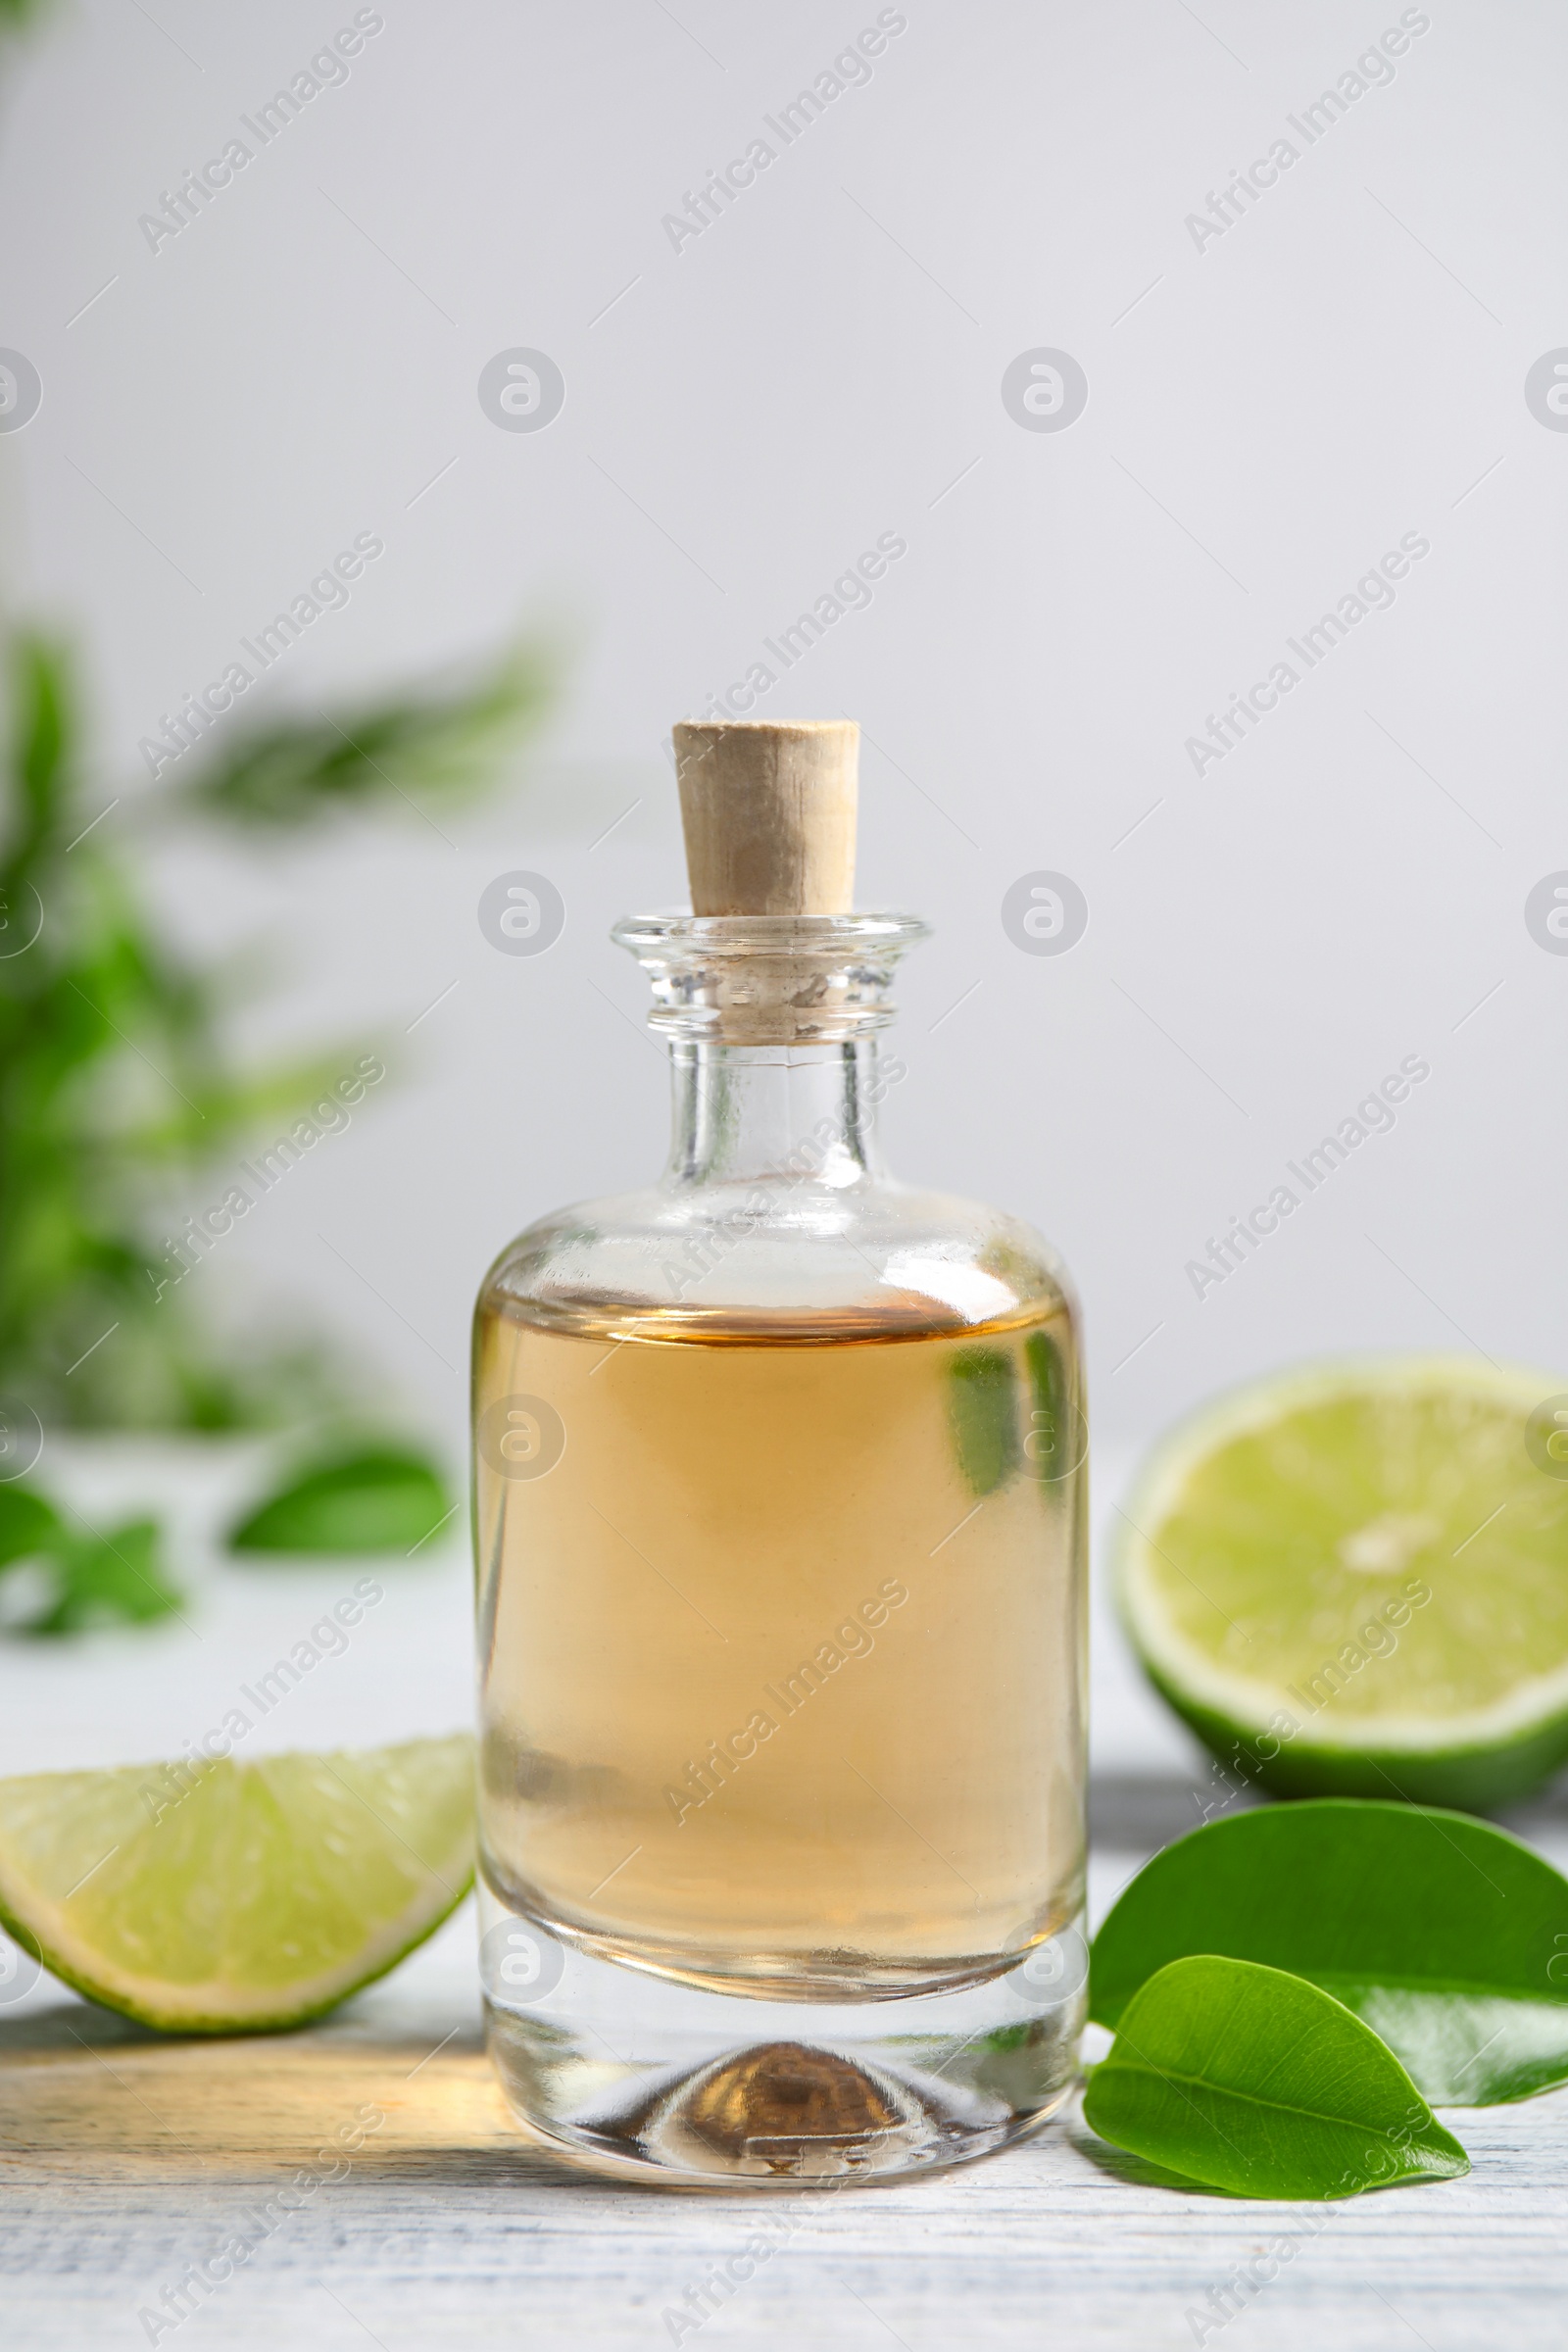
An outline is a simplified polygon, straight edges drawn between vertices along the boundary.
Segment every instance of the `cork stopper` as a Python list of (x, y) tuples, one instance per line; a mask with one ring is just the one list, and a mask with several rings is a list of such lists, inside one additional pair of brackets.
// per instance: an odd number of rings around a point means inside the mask
[(676, 722), (673, 737), (693, 909), (698, 916), (840, 915), (854, 910), (858, 728), (853, 720), (783, 722)]

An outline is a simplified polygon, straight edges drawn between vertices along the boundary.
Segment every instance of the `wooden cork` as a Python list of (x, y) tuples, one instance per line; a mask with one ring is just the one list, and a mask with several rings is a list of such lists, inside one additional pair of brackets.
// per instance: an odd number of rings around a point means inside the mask
[(693, 910), (699, 916), (825, 915), (850, 913), (854, 907), (858, 729), (853, 720), (785, 722), (676, 722), (673, 733)]

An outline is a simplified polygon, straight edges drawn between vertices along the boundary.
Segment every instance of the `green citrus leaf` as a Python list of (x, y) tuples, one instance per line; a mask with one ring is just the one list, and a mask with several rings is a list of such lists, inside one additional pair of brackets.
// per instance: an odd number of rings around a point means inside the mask
[(1458, 2177), (1469, 2169), (1464, 2149), (1435, 2119), (1396, 2058), (1373, 2032), (1327, 1992), (1286, 1972), (1225, 1957), (1199, 1955), (1172, 1961), (1142, 1985), (1124, 2009), (1111, 2053), (1095, 2071), (1083, 2103), (1090, 2128), (1114, 2144), (1191, 2179), (1246, 2197), (1336, 2199), (1395, 2183)]
[(65, 1538), (65, 1529), (56, 1511), (43, 1497), (15, 1485), (0, 1486), (0, 1569), (43, 1552)]
[(52, 1538), (42, 1552), (55, 1588), (47, 1606), (21, 1624), (20, 1631), (41, 1636), (71, 1635), (108, 1624), (152, 1622), (176, 1610), (181, 1594), (167, 1579), (160, 1557), (160, 1529), (154, 1520), (144, 1519), (122, 1525), (108, 1536), (64, 1534)]
[(250, 1512), (229, 1535), (232, 1549), (249, 1552), (330, 1553), (406, 1552), (430, 1538), (452, 1513), (454, 1505), (438, 1473), (423, 1456), (396, 1446), (360, 1447), (296, 1477)]
[(949, 1412), (959, 1468), (971, 1492), (982, 1497), (994, 1492), (1015, 1469), (1019, 1454), (1015, 1370), (1010, 1355), (1002, 1348), (980, 1345), (959, 1349), (949, 1365)]
[(446, 688), (425, 686), (413, 694), (335, 718), (308, 713), (274, 715), (223, 740), (212, 761), (183, 789), (184, 804), (252, 827), (298, 828), (342, 809), (399, 799), (420, 791), (459, 792), (477, 783), (514, 742), (538, 721), (551, 697), (556, 662), (540, 647), (522, 644), (508, 647), (485, 672)]
[(1091, 2014), (1114, 2029), (1147, 1979), (1180, 1956), (1205, 1951), (1290, 1970), (1334, 1995), (1390, 2044), (1427, 2099), (1446, 2105), (1478, 2105), (1519, 2099), (1568, 2079), (1568, 1882), (1518, 1839), (1467, 1816), (1389, 1802), (1329, 1798), (1261, 1809), (1206, 1825), (1157, 1854), (1126, 1887), (1094, 1940), (1091, 1969)]

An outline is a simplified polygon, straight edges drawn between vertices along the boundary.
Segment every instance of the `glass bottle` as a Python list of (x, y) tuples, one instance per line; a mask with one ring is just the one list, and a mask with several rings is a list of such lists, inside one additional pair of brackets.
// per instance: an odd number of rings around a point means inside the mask
[[(879, 1052), (894, 963), (926, 930), (905, 915), (769, 911), (628, 918), (612, 934), (648, 971), (672, 1066), (673, 1137), (664, 1176), (651, 1189), (567, 1208), (528, 1228), (495, 1262), (477, 1303), (474, 1380), (480, 1708), (481, 1964), (492, 2056), (517, 2117), (567, 2156), (630, 2178), (762, 2187), (840, 2182), (979, 2156), (1035, 2129), (1072, 2087), (1084, 2004), (1085, 1422), (1075, 1310), (1062, 1267), (1030, 1229), (992, 1209), (894, 1183), (876, 1151), (876, 1111), (906, 1066)], [(830, 832), (820, 774), (854, 759), (854, 729), (676, 729), (694, 886), (704, 821), (724, 822), (726, 770), (790, 769), (785, 827)], [(807, 845), (783, 877), (719, 896), (849, 901)], [(706, 820), (687, 786), (694, 741), (718, 790)]]

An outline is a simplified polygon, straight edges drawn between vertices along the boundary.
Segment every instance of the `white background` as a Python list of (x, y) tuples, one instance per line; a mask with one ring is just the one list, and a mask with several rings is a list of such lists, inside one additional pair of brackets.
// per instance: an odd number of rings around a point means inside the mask
[[(616, 914), (682, 896), (677, 809), (662, 740), (886, 530), (909, 551), (760, 708), (771, 716), (858, 715), (863, 723), (861, 902), (925, 913), (938, 936), (906, 968), (889, 1139), (900, 1171), (1020, 1210), (1065, 1252), (1084, 1298), (1101, 1428), (1134, 1443), (1213, 1389), (1295, 1355), (1367, 1347), (1476, 1348), (1563, 1370), (1561, 997), (1568, 970), (1525, 932), (1526, 892), (1568, 859), (1559, 726), (1567, 442), (1526, 410), (1525, 370), (1568, 336), (1561, 172), (1568, 23), (1552, 6), (1432, 0), (1430, 28), (1235, 226), (1198, 250), (1185, 219), (1270, 143), (1401, 14), (1396, 5), (908, 0), (906, 29), (721, 219), (675, 253), (661, 220), (876, 19), (876, 7), (597, 0), (571, 7), (386, 1), (384, 30), (183, 233), (151, 252), (137, 220), (353, 18), (351, 6), (84, 0), (10, 55), (0, 159), (10, 251), (0, 335), (39, 368), (44, 406), (0, 451), (8, 597), (78, 639), (95, 713), (86, 808), (147, 788), (136, 742), (362, 530), (387, 553), (277, 666), (266, 690), (298, 707), (393, 686), (541, 628), (569, 656), (551, 729), (481, 809), (343, 825), (287, 851), (217, 842), (158, 856), (144, 877), (172, 931), (201, 955), (263, 949), (279, 985), (243, 1043), (396, 1049), (400, 1074), (251, 1215), (202, 1280), (314, 1302), (457, 1447), (470, 1298), (507, 1236), (558, 1201), (644, 1180), (662, 1156), (664, 1091), (638, 976), (604, 940)], [(1200, 1300), (1183, 1267), (1407, 1054), (1432, 1076), (1247, 1265)], [(1239, 748), (1197, 777), (1185, 741), (1408, 531), (1432, 553)], [(547, 871), (569, 909), (560, 944), (532, 960), (497, 955), (474, 919), (483, 885), (512, 866)], [(1060, 958), (1019, 954), (999, 921), (1004, 891), (1037, 867), (1068, 871), (1090, 900), (1088, 936)], [(475, 397), (484, 363), (516, 345), (543, 348), (565, 374), (565, 409), (542, 433), (498, 431)], [(1022, 431), (999, 396), (1004, 367), (1033, 346), (1064, 347), (1088, 371), (1088, 411), (1062, 433)]]

